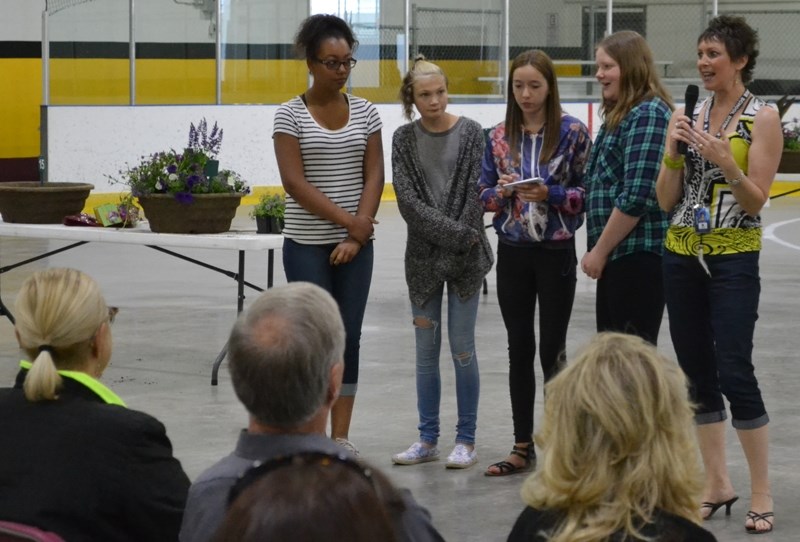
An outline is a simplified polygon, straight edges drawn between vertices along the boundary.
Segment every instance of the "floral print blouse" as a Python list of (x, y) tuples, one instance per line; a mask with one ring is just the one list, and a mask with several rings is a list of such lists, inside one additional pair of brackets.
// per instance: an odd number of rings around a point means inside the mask
[[(583, 177), (591, 146), (591, 139), (587, 127), (577, 118), (564, 114), (561, 119), (559, 144), (553, 156), (545, 165), (537, 162), (543, 143), (543, 131), (538, 134), (524, 133), (521, 144), (520, 164), (513, 164), (508, 141), (505, 136), (505, 124), (501, 123), (490, 130), (482, 164), (482, 174), (479, 183), (480, 196), (485, 211), (494, 212), (493, 225), (501, 242), (514, 245), (569, 241), (573, 239), (575, 231), (583, 222), (584, 199), (585, 195)], [(548, 187), (548, 199), (543, 202), (524, 203), (514, 192), (509, 198), (504, 197), (497, 184), (500, 174), (518, 175), (518, 179), (541, 176)]]

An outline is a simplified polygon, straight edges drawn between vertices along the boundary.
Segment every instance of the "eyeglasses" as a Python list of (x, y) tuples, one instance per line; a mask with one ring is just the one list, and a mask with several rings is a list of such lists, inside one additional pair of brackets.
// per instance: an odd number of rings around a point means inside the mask
[(333, 71), (337, 71), (341, 67), (346, 68), (344, 69), (349, 70), (355, 67), (357, 63), (357, 59), (352, 58), (344, 61), (330, 60), (326, 60), (316, 59), (317, 62), (325, 66), (329, 70)]
[(109, 324), (113, 324), (115, 320), (115, 318), (119, 311), (119, 308), (114, 306), (109, 306), (108, 309), (108, 318)]
[(380, 497), (380, 492), (374, 479), (370, 468), (364, 466), (343, 453), (331, 454), (323, 452), (301, 452), (296, 454), (275, 457), (266, 461), (255, 461), (251, 467), (241, 475), (229, 492), (228, 501), (228, 507), (237, 499), (240, 494), (259, 479), (266, 474), (287, 466), (309, 466), (316, 465), (326, 467), (336, 464), (342, 465), (352, 470), (365, 479)]

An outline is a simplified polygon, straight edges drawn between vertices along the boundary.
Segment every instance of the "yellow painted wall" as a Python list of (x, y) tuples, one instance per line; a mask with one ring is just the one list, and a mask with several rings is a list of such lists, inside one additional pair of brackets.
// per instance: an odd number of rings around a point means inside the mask
[(40, 138), (39, 129), (42, 88), (41, 59), (0, 59), (0, 73), (4, 74), (4, 80), (0, 87), (0, 120), (2, 124), (0, 131), (0, 158), (34, 157), (40, 154)]

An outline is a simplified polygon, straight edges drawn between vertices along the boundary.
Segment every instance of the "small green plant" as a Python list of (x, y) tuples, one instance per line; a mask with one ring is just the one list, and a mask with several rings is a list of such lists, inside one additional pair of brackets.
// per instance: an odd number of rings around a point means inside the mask
[(278, 218), (283, 219), (285, 211), (285, 200), (283, 195), (279, 194), (270, 194), (266, 193), (262, 194), (258, 202), (253, 208), (250, 213), (250, 218)]

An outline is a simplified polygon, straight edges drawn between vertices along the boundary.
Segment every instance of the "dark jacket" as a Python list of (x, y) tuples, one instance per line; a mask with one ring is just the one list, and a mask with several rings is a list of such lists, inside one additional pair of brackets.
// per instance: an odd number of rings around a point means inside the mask
[[(330, 454), (342, 454), (342, 448), (331, 439), (321, 434), (256, 434), (243, 430), (240, 434), (235, 450), (202, 473), (192, 484), (180, 537), (180, 542), (207, 542), (212, 539), (224, 520), (227, 510), (227, 501), (230, 490), (241, 474), (251, 467), (256, 460), (263, 461), (277, 457), (309, 452), (320, 452)], [(407, 489), (401, 489), (400, 493), (404, 506), (400, 516), (394, 518), (399, 542), (443, 542), (443, 538), (432, 525), (430, 512), (417, 503)]]
[(163, 425), (152, 416), (117, 405), (107, 404), (93, 391), (77, 381), (63, 376), (64, 385), (56, 401), (28, 402), (21, 388), (27, 370), (19, 373), (14, 389), (0, 389), (0, 519), (29, 524), (58, 533), (69, 542), (92, 541), (173, 541), (177, 539), (190, 481), (174, 456)]
[(421, 307), (443, 283), (448, 281), (462, 299), (469, 298), (478, 291), (493, 262), (492, 251), (484, 230), (483, 217), (484, 211), (479, 199), (477, 184), (480, 178), (484, 139), (482, 128), (474, 121), (464, 118), (466, 124), (458, 152), (456, 167), (447, 181), (441, 201), (436, 203), (420, 164), (413, 122), (402, 126), (394, 132), (392, 149), (393, 185), (402, 217), (407, 223), (408, 235), (405, 256), (405, 270), (411, 301)]
[[(687, 519), (664, 512), (656, 511), (653, 522), (642, 527), (641, 532), (653, 542), (716, 542), (714, 535)], [(508, 538), (508, 542), (544, 542), (548, 539), (542, 536), (540, 532), (550, 530), (557, 526), (562, 516), (556, 512), (542, 511), (527, 506), (519, 516)], [(621, 532), (609, 539), (614, 542), (635, 542), (631, 539), (622, 537)]]

